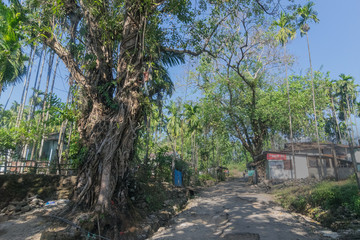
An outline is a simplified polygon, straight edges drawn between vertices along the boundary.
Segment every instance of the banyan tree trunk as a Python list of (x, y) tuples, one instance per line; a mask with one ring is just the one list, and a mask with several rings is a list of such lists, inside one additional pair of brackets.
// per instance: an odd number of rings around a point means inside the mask
[[(75, 191), (75, 196), (77, 204), (84, 204), (97, 212), (117, 216), (123, 213), (128, 208), (127, 199), (128, 192), (127, 183), (129, 168), (129, 164), (132, 158), (134, 143), (141, 115), (141, 107), (140, 100), (142, 95), (141, 90), (141, 80), (143, 64), (143, 57), (141, 49), (143, 39), (139, 37), (140, 30), (144, 25), (146, 19), (142, 17), (137, 18), (139, 24), (135, 24), (128, 16), (124, 24), (123, 37), (128, 41), (123, 41), (120, 47), (120, 60), (118, 65), (119, 83), (117, 86), (116, 95), (113, 100), (117, 107), (109, 106), (101, 96), (95, 94), (91, 97), (85, 94), (86, 99), (89, 103), (89, 108), (85, 110), (82, 118), (79, 122), (79, 129), (82, 142), (87, 148), (87, 155), (84, 162), (79, 170), (78, 181)], [(135, 12), (133, 16), (138, 16)], [(111, 72), (107, 76), (112, 76)]]
[(136, 130), (139, 117), (140, 107), (136, 99), (133, 99), (134, 105), (129, 102), (123, 102), (117, 111), (104, 112), (102, 107), (97, 103), (95, 103), (91, 112), (87, 117), (82, 120), (80, 127), (82, 138), (91, 143), (88, 147), (88, 151), (86, 161), (80, 169), (77, 186), (76, 197), (78, 203), (85, 203), (87, 206), (94, 207), (96, 211), (107, 213), (111, 213), (118, 210), (123, 211), (120, 208), (126, 207), (127, 193), (127, 178), (129, 163), (133, 150), (133, 146), (136, 135)]
[(71, 53), (65, 48), (49, 33), (44, 33), (46, 37), (45, 43), (54, 50), (68, 68), (72, 77), (81, 87), (81, 111), (82, 115), (78, 121), (78, 130), (80, 134), (81, 144), (85, 149), (86, 153), (78, 170), (77, 182), (73, 198), (76, 206), (80, 206), (109, 217), (103, 218), (117, 220), (110, 225), (114, 226), (112, 239), (117, 239), (120, 232), (116, 229), (129, 207), (128, 200), (128, 182), (129, 164), (132, 159), (134, 143), (142, 111), (141, 103), (143, 96), (141, 87), (143, 83), (142, 78), (144, 63), (144, 40), (147, 17), (141, 13), (142, 9), (135, 5), (142, 1), (125, 1), (127, 12), (122, 24), (122, 39), (116, 62), (116, 67), (113, 66), (114, 60), (114, 50), (110, 47), (102, 44), (102, 32), (90, 11), (86, 13), (85, 19), (88, 23), (87, 40), (87, 48), (89, 52), (97, 55), (97, 59), (91, 67), (83, 71), (79, 68), (78, 64), (72, 57)]

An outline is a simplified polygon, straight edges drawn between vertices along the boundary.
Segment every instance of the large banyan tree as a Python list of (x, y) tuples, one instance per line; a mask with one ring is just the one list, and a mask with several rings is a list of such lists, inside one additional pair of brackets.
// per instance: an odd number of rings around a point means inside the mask
[[(32, 38), (51, 48), (61, 59), (82, 92), (82, 114), (78, 127), (81, 138), (81, 144), (88, 150), (79, 171), (78, 180), (75, 192), (75, 202), (98, 212), (112, 214), (126, 205), (127, 195), (127, 178), (129, 163), (132, 159), (134, 142), (142, 115), (143, 104), (147, 98), (162, 94), (171, 84), (165, 81), (166, 67), (183, 62), (185, 54), (196, 56), (206, 51), (214, 57), (217, 50), (211, 53), (209, 49), (211, 40), (223, 22), (232, 15), (241, 14), (242, 6), (252, 6), (252, 10), (260, 11), (268, 9), (258, 0), (233, 0), (226, 1), (214, 0), (210, 1), (202, 0), (195, 1), (187, 0), (28, 0), (21, 3), (13, 0), (13, 5), (26, 19), (23, 23), (23, 30)], [(156, 91), (149, 93), (144, 86), (151, 84)]]

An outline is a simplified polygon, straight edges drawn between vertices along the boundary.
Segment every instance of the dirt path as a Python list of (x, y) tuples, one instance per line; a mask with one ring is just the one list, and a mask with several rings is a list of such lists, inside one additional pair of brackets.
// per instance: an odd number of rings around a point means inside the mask
[[(65, 206), (64, 204), (60, 205), (55, 206), (45, 207), (33, 210), (24, 214), (19, 215), (11, 217), (8, 221), (0, 222), (0, 240), (40, 240), (42, 232), (50, 227), (53, 219), (49, 216), (53, 214), (55, 215)], [(64, 228), (58, 227), (59, 230)]]
[(221, 183), (199, 194), (195, 199), (191, 200), (185, 210), (176, 216), (168, 227), (159, 229), (150, 239), (152, 240), (159, 239), (194, 239), (198, 240), (203, 239), (231, 239), (254, 240), (258, 239), (265, 240), (291, 240), (314, 239), (329, 239), (318, 233), (323, 229), (299, 216), (291, 214), (275, 204), (271, 195), (263, 193), (258, 188), (250, 186), (239, 179), (234, 180)]

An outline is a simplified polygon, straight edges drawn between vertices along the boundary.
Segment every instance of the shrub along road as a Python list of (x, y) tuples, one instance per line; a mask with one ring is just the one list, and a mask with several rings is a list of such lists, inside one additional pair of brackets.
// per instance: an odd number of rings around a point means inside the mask
[(190, 200), (185, 210), (180, 213), (171, 221), (169, 226), (165, 228), (161, 228), (149, 239), (153, 240), (162, 239), (237, 239), (248, 240), (252, 239), (271, 240), (275, 240), (284, 239), (288, 240), (307, 239), (330, 239), (322, 234), (324, 229), (318, 225), (303, 218), (297, 214), (291, 214), (273, 202), (273, 197), (257, 187), (248, 184), (238, 179), (234, 179), (229, 181), (223, 182), (202, 192), (194, 199)]

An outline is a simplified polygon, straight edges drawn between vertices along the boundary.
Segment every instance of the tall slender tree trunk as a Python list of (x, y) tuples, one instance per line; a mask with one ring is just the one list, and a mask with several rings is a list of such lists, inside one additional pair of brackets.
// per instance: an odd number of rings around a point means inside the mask
[[(354, 102), (352, 105), (352, 110), (354, 121), (356, 132), (357, 138), (358, 138), (357, 142), (354, 142), (355, 145), (359, 145), (359, 139), (360, 141), (359, 136), (360, 136), (359, 133), (358, 124), (356, 120), (357, 112), (356, 113), (356, 108), (354, 106)], [(351, 97), (353, 102), (356, 101), (356, 94), (355, 94)]]
[(215, 140), (216, 144), (216, 156), (217, 160), (216, 158), (217, 162), (216, 160), (217, 164), (217, 167), (220, 167), (221, 165), (220, 160), (220, 156), (219, 158), (220, 154), (220, 150), (219, 152), (220, 144), (216, 141)]
[(149, 146), (151, 130), (151, 112), (149, 117), (148, 118), (147, 114), (146, 112), (144, 117), (145, 121), (146, 135), (146, 137), (145, 141), (146, 141), (145, 151), (144, 162), (146, 167), (149, 161)]
[(196, 151), (195, 160), (195, 174), (198, 174), (198, 166), (199, 158), (198, 160), (199, 156), (199, 152), (198, 149), (199, 151), (198, 146), (196, 140), (196, 135), (195, 137), (195, 153)]
[(215, 147), (214, 136), (212, 133), (212, 145), (213, 145), (212, 149), (213, 161), (213, 165), (215, 163), (216, 165), (215, 152)]
[(184, 119), (181, 119), (181, 158), (184, 159)]
[[(286, 71), (285, 76), (287, 92), (287, 99), (288, 103), (289, 119), (290, 135), (290, 139), (292, 154), (292, 164), (294, 171), (291, 172), (295, 175), (292, 177), (296, 179), (296, 168), (295, 161), (294, 144), (293, 138), (292, 121), (291, 104), (290, 100), (290, 96), (289, 83), (287, 73), (287, 62), (286, 65)], [(284, 52), (286, 58), (286, 43), (284, 46)]]
[[(33, 92), (32, 97), (33, 101), (37, 98), (39, 89), (40, 87), (43, 71), (45, 63), (46, 55), (46, 50), (44, 46), (39, 59), (39, 63), (36, 76), (35, 81), (33, 88)], [(31, 107), (32, 105), (30, 112), (28, 120), (32, 119), (34, 116), (34, 114), (36, 106), (34, 102), (32, 102)], [(41, 66), (40, 72), (39, 70), (40, 64)], [(43, 56), (43, 58), (41, 61), (41, 57)]]
[[(36, 89), (37, 84), (39, 80), (39, 78), (40, 67), (42, 64), (43, 67), (44, 63), (45, 58), (43, 61), (43, 64), (40, 63), (42, 62), (42, 58), (44, 51), (44, 47), (39, 58), (38, 66), (36, 75), (33, 87), (33, 93), (31, 99), (30, 97), (29, 109), (29, 113), (27, 117), (27, 121), (29, 122), (33, 117), (33, 112), (35, 108), (35, 104), (34, 100)], [(23, 153), (23, 158), (26, 158), (29, 144), (27, 144), (24, 146)], [(33, 155), (31, 152), (30, 160), (33, 160)], [(33, 143), (33, 146), (35, 146), (35, 140)], [(32, 123), (30, 123), (30, 128), (32, 125)], [(41, 74), (40, 75), (41, 77)], [(40, 82), (39, 83), (40, 85)]]
[[(358, 188), (360, 191), (360, 178), (358, 169), (358, 165), (356, 159), (353, 146), (354, 142), (354, 132), (353, 125), (351, 121), (351, 114), (350, 110), (349, 97), (347, 93), (346, 94), (347, 109), (347, 113), (349, 116), (349, 121), (351, 128), (351, 133), (349, 136), (349, 148), (352, 161), (356, 179)], [(351, 139), (350, 137), (351, 135)], [(345, 114), (346, 116), (346, 113)]]
[[(53, 75), (52, 84), (49, 95), (47, 96), (52, 97), (54, 87), (56, 76), (57, 69), (59, 62), (59, 57), (57, 57), (55, 66)], [(47, 126), (46, 122), (49, 120), (49, 112), (48, 110), (51, 106), (49, 101), (49, 103), (45, 102), (45, 108), (44, 108), (46, 113), (43, 125), (43, 129), (45, 130)], [(42, 152), (43, 144), (44, 146), (45, 137), (44, 133), (43, 132), (40, 148)], [(50, 158), (49, 160), (51, 160)]]
[(174, 140), (173, 153), (172, 157), (173, 155), (172, 162), (172, 174), (174, 174), (175, 166), (175, 162), (177, 157), (176, 156), (177, 151), (176, 153), (177, 145), (177, 139), (175, 135)]
[(29, 85), (32, 69), (33, 62), (35, 55), (36, 50), (36, 46), (35, 46), (31, 49), (30, 56), (28, 71), (25, 78), (23, 90), (20, 103), (19, 111), (17, 117), (16, 123), (16, 127), (19, 127), (23, 112), (24, 106), (26, 102), (27, 89)]
[(195, 169), (195, 162), (194, 164), (195, 160), (195, 156), (194, 143), (194, 133), (191, 133), (190, 141), (191, 149), (191, 164), (193, 165), (194, 171)]
[[(67, 119), (61, 123), (61, 125), (59, 133), (57, 148), (57, 154), (58, 168), (58, 172), (61, 176), (62, 155), (64, 143), (65, 132), (67, 127), (68, 121)], [(71, 95), (71, 86), (70, 84), (67, 96), (66, 105), (66, 106), (69, 104)]]
[(10, 93), (6, 102), (4, 106), (4, 110), (6, 110), (7, 106), (12, 95), (12, 93), (14, 89), (15, 85), (13, 85), (11, 89)]
[[(44, 53), (42, 62), (41, 67), (40, 73), (37, 86), (34, 86), (33, 98), (34, 100), (37, 99), (39, 90), (40, 88), (42, 77), (43, 72), (46, 60), (46, 55), (47, 55), (46, 51), (46, 47), (44, 47), (43, 50)], [(35, 155), (37, 148), (38, 144), (38, 140), (34, 140), (33, 142), (30, 159), (35, 159)], [(30, 113), (30, 119), (33, 119), (34, 117), (35, 110), (36, 106), (36, 104), (33, 104)], [(39, 126), (39, 121), (38, 124)], [(39, 64), (40, 66), (40, 63)]]
[(315, 98), (314, 81), (313, 71), (312, 67), (311, 58), (310, 48), (309, 43), (308, 34), (306, 31), (306, 36), (307, 42), (309, 59), (310, 67), (311, 80), (312, 90), (312, 98), (314, 115), (315, 125), (316, 136), (317, 140), (317, 144), (319, 156), (320, 162), (322, 162), (322, 155), (320, 147), (320, 143), (318, 127), (317, 120), (316, 105)]
[(72, 133), (74, 125), (74, 123), (71, 123), (70, 126), (68, 136), (67, 147), (65, 153), (65, 158), (64, 163), (68, 165), (69, 165), (69, 153), (72, 137)]
[(44, 141), (44, 135), (45, 127), (44, 120), (46, 115), (45, 113), (47, 105), (47, 101), (48, 95), (49, 85), (51, 77), (52, 68), (54, 59), (54, 53), (53, 51), (50, 55), (48, 70), (46, 84), (43, 103), (42, 112), (41, 116), (39, 120), (39, 124), (37, 125), (41, 125), (42, 135), (40, 142), (39, 152), (38, 154), (40, 161), (42, 158), (42, 153)]
[(350, 109), (349, 98), (348, 94), (346, 94), (347, 109), (348, 119), (349, 124), (351, 128), (351, 134), (350, 136), (353, 144), (355, 142), (354, 139), (354, 133), (353, 124), (352, 122)]
[(348, 118), (348, 114), (347, 110), (344, 109), (344, 119), (346, 127), (345, 134), (346, 138), (348, 142), (349, 145), (351, 141), (351, 134), (349, 134), (348, 130), (349, 122)]
[(340, 143), (342, 142), (342, 137), (340, 128), (339, 123), (337, 118), (335, 109), (333, 96), (331, 92), (330, 93), (332, 113), (334, 119), (336, 123), (336, 127), (338, 132), (338, 138), (339, 136), (338, 143)]

